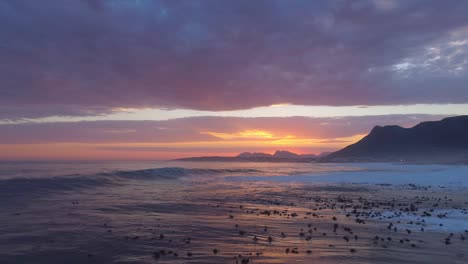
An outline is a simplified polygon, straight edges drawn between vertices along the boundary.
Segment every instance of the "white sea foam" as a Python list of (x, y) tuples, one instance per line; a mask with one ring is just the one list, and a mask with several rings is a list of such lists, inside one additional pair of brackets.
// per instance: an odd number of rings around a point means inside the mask
[(468, 187), (468, 166), (464, 165), (417, 165), (397, 164), (375, 163), (367, 163), (357, 164), (344, 165), (354, 168), (341, 171), (332, 171), (304, 172), (300, 174), (290, 175), (266, 176), (247, 176), (242, 179), (234, 177), (229, 178), (233, 180), (263, 181), (288, 182), (313, 183), (349, 183), (372, 184), (416, 184), (420, 185)]

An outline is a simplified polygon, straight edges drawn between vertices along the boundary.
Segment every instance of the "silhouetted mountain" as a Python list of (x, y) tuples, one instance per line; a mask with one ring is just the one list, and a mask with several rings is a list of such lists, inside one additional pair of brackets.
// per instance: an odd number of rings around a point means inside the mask
[(244, 152), (236, 156), (236, 157), (243, 158), (267, 158), (286, 159), (295, 159), (310, 158), (314, 158), (318, 156), (314, 154), (297, 154), (289, 151), (281, 150), (277, 150), (272, 156), (272, 154), (253, 152), (255, 153), (248, 152)]
[(325, 157), (334, 152), (323, 152), (318, 155), (316, 156), (319, 158)]
[(240, 162), (244, 161), (251, 162), (307, 162), (314, 161), (318, 156), (314, 154), (298, 154), (291, 152), (282, 150), (278, 150), (273, 154), (244, 152), (234, 157), (219, 157), (221, 156), (196, 157), (177, 159), (179, 161), (235, 161)]
[(273, 157), (278, 158), (283, 158), (292, 159), (301, 158), (301, 155), (287, 151), (281, 151), (277, 150), (273, 155)]
[(458, 116), (456, 117), (446, 118), (440, 121), (423, 122), (411, 128), (405, 128), (398, 126), (375, 126), (370, 133), (360, 141), (334, 153), (329, 154), (325, 159), (327, 161), (398, 161), (421, 162), (464, 162), (468, 161), (468, 116)]
[(244, 158), (250, 158), (267, 157), (272, 157), (272, 155), (271, 154), (263, 153), (258, 153), (256, 152), (252, 153), (248, 152), (244, 152), (240, 154), (235, 157)]

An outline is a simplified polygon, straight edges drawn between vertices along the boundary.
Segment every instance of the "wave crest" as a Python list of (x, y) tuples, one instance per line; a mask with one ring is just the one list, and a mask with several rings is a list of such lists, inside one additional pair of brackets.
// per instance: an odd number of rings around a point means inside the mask
[(142, 170), (124, 171), (118, 171), (111, 174), (105, 174), (108, 175), (112, 175), (124, 178), (139, 179), (175, 179), (188, 176), (195, 175), (214, 175), (237, 174), (244, 173), (248, 174), (261, 172), (260, 170), (250, 169), (203, 169), (193, 168), (191, 169), (179, 167), (163, 167), (165, 168), (146, 169)]
[(257, 173), (262, 171), (251, 169), (191, 169), (179, 167), (165, 167), (152, 169), (121, 171), (117, 171), (109, 173), (101, 173), (85, 175), (78, 174), (49, 177), (17, 178), (4, 179), (0, 180), (0, 199), (19, 197), (19, 194), (48, 194), (52, 192), (56, 192), (69, 191), (77, 189), (95, 188), (95, 187), (125, 184), (125, 180), (175, 180), (183, 177), (187, 177), (193, 175), (219, 175), (248, 174)]

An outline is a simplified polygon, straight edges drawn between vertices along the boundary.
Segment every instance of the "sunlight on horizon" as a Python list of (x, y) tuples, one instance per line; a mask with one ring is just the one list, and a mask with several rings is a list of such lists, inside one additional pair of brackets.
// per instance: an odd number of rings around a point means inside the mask
[[(267, 132), (262, 132), (267, 137), (243, 137), (228, 136), (223, 138), (217, 137), (222, 140), (189, 142), (144, 142), (124, 143), (120, 142), (106, 143), (75, 143), (71, 142), (55, 143), (15, 144), (0, 144), (0, 148), (5, 156), (0, 153), (0, 158), (14, 157), (20, 159), (25, 159), (33, 157), (47, 159), (95, 159), (98, 157), (106, 157), (109, 159), (113, 159), (125, 157), (133, 157), (132, 153), (139, 153), (138, 158), (151, 159), (161, 159), (187, 157), (192, 156), (194, 150), (196, 156), (202, 148), (204, 155), (215, 155), (215, 153), (221, 153), (238, 154), (245, 151), (270, 153), (276, 150), (285, 150), (297, 152), (300, 154), (321, 154), (320, 149), (325, 150), (335, 150), (356, 142), (366, 136), (361, 134), (345, 137), (327, 139), (305, 138), (300, 138), (290, 135), (279, 137)], [(167, 150), (170, 149), (174, 150), (173, 154), (168, 155)], [(310, 150), (315, 148), (315, 151), (304, 151), (304, 149)], [(253, 136), (258, 134), (252, 133)]]

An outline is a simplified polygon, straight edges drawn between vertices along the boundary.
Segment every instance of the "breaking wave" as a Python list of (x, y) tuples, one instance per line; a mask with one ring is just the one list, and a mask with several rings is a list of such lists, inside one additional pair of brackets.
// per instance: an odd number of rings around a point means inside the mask
[(223, 175), (246, 174), (258, 173), (262, 171), (251, 169), (190, 169), (179, 167), (166, 167), (140, 170), (118, 171), (85, 175), (80, 174), (49, 177), (19, 178), (13, 178), (0, 180), (0, 197), (11, 197), (26, 193), (31, 194), (46, 194), (52, 192), (68, 191), (77, 189), (86, 188), (100, 187), (100, 186), (125, 184), (125, 180), (175, 180), (184, 177), (196, 175)]
[(74, 190), (82, 188), (88, 188), (96, 186), (110, 185), (114, 183), (110, 179), (102, 177), (84, 176), (58, 176), (60, 177), (37, 178), (17, 178), (0, 180), (0, 191), (1, 189), (0, 198), (20, 196), (24, 194), (47, 194), (53, 191), (57, 192)]
[(195, 175), (215, 175), (238, 174), (249, 174), (262, 172), (260, 170), (250, 169), (190, 169), (179, 167), (165, 167), (163, 168), (147, 169), (143, 170), (123, 171), (119, 171), (112, 173), (104, 174), (111, 176), (113, 175), (118, 177), (130, 179), (175, 179), (188, 176)]

